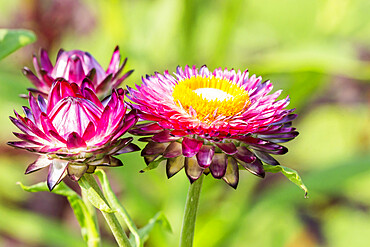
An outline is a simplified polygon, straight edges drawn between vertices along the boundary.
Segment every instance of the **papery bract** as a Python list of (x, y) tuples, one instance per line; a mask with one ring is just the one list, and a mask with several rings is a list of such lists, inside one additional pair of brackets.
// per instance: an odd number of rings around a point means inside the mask
[(131, 143), (133, 137), (122, 138), (123, 134), (138, 121), (134, 111), (126, 114), (127, 107), (124, 102), (124, 93), (122, 89), (113, 90), (111, 96), (102, 103), (88, 85), (92, 85), (89, 79), (85, 79), (80, 87), (75, 83), (70, 83), (60, 78), (54, 84), (47, 100), (40, 95), (35, 99), (30, 92), (29, 99), (30, 108), (23, 107), (25, 117), (15, 112), (16, 118), (10, 117), (11, 121), (24, 133), (15, 133), (13, 134), (23, 141), (8, 142), (9, 145), (41, 154), (39, 158), (27, 168), (26, 173), (38, 170), (49, 165), (49, 172), (47, 181), (50, 190), (63, 179), (67, 173), (72, 180), (78, 180), (85, 172), (90, 173), (94, 172), (96, 166), (121, 166), (122, 162), (113, 156), (123, 153), (140, 150), (137, 146)]
[(137, 86), (137, 90), (130, 88), (128, 98), (133, 101), (132, 108), (136, 109), (141, 119), (150, 121), (138, 125), (129, 132), (136, 135), (148, 136), (140, 139), (149, 143), (142, 151), (142, 155), (148, 164), (162, 157), (167, 159), (167, 174), (170, 178), (184, 167), (190, 182), (197, 180), (203, 174), (211, 173), (214, 178), (225, 180), (232, 187), (237, 188), (239, 176), (239, 167), (243, 167), (251, 173), (261, 177), (265, 176), (262, 161), (271, 165), (280, 164), (270, 155), (279, 155), (287, 153), (287, 148), (279, 144), (289, 141), (296, 137), (299, 133), (291, 125), (292, 120), (296, 118), (296, 114), (286, 108), (289, 103), (289, 98), (278, 100), (281, 90), (269, 95), (273, 85), (268, 81), (262, 82), (261, 77), (249, 76), (248, 72), (217, 69), (211, 73), (205, 65), (198, 70), (195, 66), (191, 68), (186, 65), (185, 69), (178, 67), (174, 77), (167, 72), (145, 77), (141, 86)]

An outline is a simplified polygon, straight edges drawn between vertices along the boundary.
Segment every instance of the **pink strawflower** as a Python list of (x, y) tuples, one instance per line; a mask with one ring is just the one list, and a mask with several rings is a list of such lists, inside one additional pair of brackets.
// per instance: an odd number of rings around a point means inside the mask
[(27, 67), (23, 68), (23, 72), (29, 80), (33, 83), (36, 88), (30, 88), (29, 91), (47, 96), (50, 92), (54, 80), (58, 78), (63, 78), (71, 83), (75, 83), (80, 86), (86, 76), (91, 79), (93, 86), (92, 90), (101, 98), (110, 94), (111, 90), (117, 88), (128, 76), (132, 74), (133, 69), (122, 75), (121, 74), (126, 63), (127, 57), (120, 66), (120, 54), (118, 46), (114, 50), (109, 66), (105, 71), (100, 64), (89, 53), (78, 50), (67, 51), (61, 50), (58, 53), (55, 65), (53, 66), (46, 51), (41, 48), (39, 61), (34, 54), (33, 59), (34, 67), (36, 71), (36, 75)]
[(132, 107), (138, 110), (139, 118), (150, 121), (137, 126), (129, 132), (136, 135), (149, 136), (139, 139), (148, 143), (141, 153), (148, 165), (152, 162), (159, 162), (166, 159), (167, 174), (170, 178), (184, 167), (190, 182), (197, 180), (203, 174), (211, 173), (214, 178), (225, 180), (231, 187), (237, 187), (239, 177), (238, 164), (257, 176), (264, 177), (265, 173), (262, 162), (272, 165), (280, 164), (270, 155), (279, 155), (287, 153), (287, 148), (278, 144), (292, 140), (298, 135), (296, 129), (291, 127), (291, 122), (297, 116), (285, 108), (289, 105), (289, 97), (277, 101), (281, 91), (269, 94), (273, 86), (269, 81), (263, 82), (261, 78), (254, 75), (249, 77), (247, 72), (217, 69), (211, 73), (205, 65), (198, 70), (195, 66), (191, 68), (187, 66), (183, 69), (178, 67), (174, 77), (166, 71), (162, 74), (156, 73), (143, 79), (143, 84), (135, 90), (130, 88), (128, 98), (133, 101)]
[(122, 162), (113, 156), (123, 153), (140, 150), (137, 146), (131, 143), (133, 137), (121, 138), (123, 134), (137, 122), (137, 118), (133, 111), (126, 115), (126, 108), (122, 89), (112, 91), (112, 95), (102, 103), (97, 97), (94, 92), (89, 79), (85, 79), (80, 87), (75, 83), (70, 83), (61, 78), (54, 83), (47, 100), (40, 95), (35, 99), (30, 92), (29, 97), (30, 110), (28, 107), (23, 107), (25, 117), (15, 112), (16, 118), (10, 117), (11, 121), (24, 133), (14, 133), (14, 135), (23, 141), (8, 142), (9, 145), (41, 154), (39, 158), (27, 168), (26, 173), (34, 172), (49, 165), (49, 172), (47, 181), (50, 191), (68, 174), (70, 178), (76, 181), (86, 172), (91, 174), (97, 166), (121, 166)]

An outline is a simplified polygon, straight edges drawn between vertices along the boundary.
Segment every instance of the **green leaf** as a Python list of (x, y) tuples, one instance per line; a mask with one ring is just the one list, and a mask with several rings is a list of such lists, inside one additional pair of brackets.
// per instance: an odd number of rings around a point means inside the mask
[[(88, 210), (86, 205), (78, 194), (62, 182), (56, 186), (51, 192), (59, 195), (66, 196), (72, 208), (77, 220), (81, 227), (81, 232), (83, 239), (87, 242), (95, 242), (99, 240), (99, 236), (96, 229), (95, 223), (92, 216)], [(22, 189), (28, 192), (36, 192), (49, 191), (46, 182), (41, 182), (30, 186), (26, 186), (19, 182), (18, 183)]]
[(25, 30), (20, 30), (0, 29), (0, 60), (20, 48), (34, 42), (36, 38), (35, 34), (31, 31)]
[(148, 224), (146, 225), (140, 229), (139, 228), (139, 233), (140, 237), (144, 243), (147, 239), (148, 239), (149, 235), (153, 228), (156, 224), (160, 225), (162, 228), (170, 232), (172, 232), (172, 229), (169, 222), (163, 212), (158, 212), (153, 218), (149, 220)]
[(162, 161), (166, 160), (166, 159), (162, 157), (154, 161), (152, 161), (152, 162), (148, 164), (148, 166), (144, 168), (144, 169), (140, 171), (141, 173), (157, 168)]
[[(34, 192), (49, 191), (46, 182), (42, 182), (29, 186), (24, 185), (20, 182), (16, 183), (21, 186), (22, 189), (28, 192)], [(63, 183), (58, 184), (53, 190), (52, 193), (68, 197), (69, 196), (79, 196), (76, 193), (62, 182)]]
[(105, 195), (111, 206), (116, 212), (117, 217), (126, 224), (131, 233), (130, 240), (132, 246), (136, 246), (138, 247), (142, 246), (142, 243), (139, 232), (136, 225), (135, 224), (127, 211), (124, 207), (120, 202), (114, 193), (111, 187), (107, 176), (103, 170), (99, 169), (98, 168), (95, 172), (95, 173), (98, 177), (102, 187), (104, 195)]
[(88, 179), (94, 179), (85, 174), (79, 181), (79, 184), (82, 190), (84, 190), (86, 194), (89, 201), (98, 209), (107, 213), (114, 213), (114, 212), (110, 207), (103, 195), (98, 191), (100, 191), (99, 189), (92, 186)]
[(282, 172), (288, 179), (297, 185), (302, 189), (305, 191), (305, 197), (307, 198), (308, 193), (308, 189), (307, 188), (304, 184), (301, 178), (296, 171), (290, 168), (279, 165), (275, 166), (269, 165), (263, 165), (265, 172), (269, 172), (274, 173)]

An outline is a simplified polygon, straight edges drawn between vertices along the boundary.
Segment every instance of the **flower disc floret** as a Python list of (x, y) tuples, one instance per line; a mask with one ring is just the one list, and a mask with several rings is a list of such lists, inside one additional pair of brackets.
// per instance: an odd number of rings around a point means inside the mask
[(196, 118), (204, 122), (212, 123), (217, 117), (224, 116), (235, 116), (250, 105), (248, 93), (242, 88), (226, 79), (223, 79), (215, 77), (210, 77), (194, 76), (189, 78), (182, 80), (174, 87), (172, 95), (176, 104), (187, 112), (192, 108), (196, 114)]
[(206, 66), (199, 68), (187, 66), (183, 69), (178, 67), (174, 77), (167, 72), (143, 78), (143, 84), (136, 89), (128, 88), (129, 92), (128, 98), (132, 101), (132, 108), (136, 109), (140, 118), (149, 122), (136, 125), (130, 132), (135, 135), (148, 136), (139, 139), (148, 143), (142, 151), (142, 155), (148, 165), (166, 160), (167, 174), (170, 178), (184, 167), (190, 182), (196, 181), (203, 173), (210, 173), (217, 179), (221, 178), (234, 188), (238, 185), (239, 168), (245, 169), (258, 176), (264, 177), (265, 173), (262, 162), (271, 165), (280, 164), (270, 155), (279, 155), (287, 153), (287, 148), (279, 144), (293, 139), (299, 134), (290, 124), (297, 116), (292, 113), (295, 109), (286, 109), (289, 103), (289, 98), (278, 100), (281, 90), (271, 94), (272, 84), (268, 81), (262, 82), (262, 78), (254, 75), (249, 77), (248, 71), (215, 69), (212, 73)]
[(33, 60), (33, 64), (36, 71), (36, 75), (27, 67), (23, 68), (23, 72), (29, 80), (33, 83), (36, 88), (29, 89), (30, 91), (47, 96), (51, 89), (54, 80), (58, 78), (63, 78), (71, 83), (75, 83), (80, 86), (81, 86), (86, 76), (91, 79), (92, 89), (99, 97), (103, 97), (110, 93), (112, 89), (118, 88), (118, 87), (133, 71), (132, 69), (123, 75), (121, 75), (124, 67), (127, 61), (127, 57), (121, 65), (120, 62), (121, 58), (118, 46), (114, 50), (109, 66), (105, 71), (100, 64), (95, 59), (92, 55), (87, 52), (76, 50), (68, 51), (60, 50), (57, 56), (55, 65), (52, 64), (46, 51), (42, 49), (40, 52), (39, 60), (34, 54)]
[(137, 146), (131, 143), (133, 137), (121, 138), (123, 134), (138, 121), (134, 111), (126, 114), (126, 107), (124, 101), (124, 93), (122, 89), (112, 91), (112, 95), (102, 103), (97, 97), (92, 89), (86, 86), (92, 83), (85, 79), (84, 87), (80, 87), (76, 84), (60, 79), (55, 82), (47, 100), (40, 95), (35, 99), (30, 92), (29, 99), (30, 108), (23, 106), (24, 116), (15, 112), (16, 118), (10, 117), (11, 121), (24, 133), (14, 133), (14, 135), (23, 141), (8, 142), (9, 145), (41, 154), (39, 158), (27, 168), (26, 173), (38, 170), (49, 165), (48, 184), (50, 191), (67, 174), (74, 180), (78, 180), (85, 172), (92, 173), (98, 165), (113, 166), (121, 166), (122, 162), (112, 156), (119, 154), (139, 150)]

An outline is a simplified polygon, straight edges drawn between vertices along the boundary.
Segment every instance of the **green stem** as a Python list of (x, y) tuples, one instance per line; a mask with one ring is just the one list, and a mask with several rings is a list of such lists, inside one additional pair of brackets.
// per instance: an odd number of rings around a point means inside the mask
[[(101, 210), (101, 211), (115, 238), (118, 245), (118, 246), (123, 247), (131, 247), (131, 245), (122, 227), (119, 223), (114, 213), (115, 212), (107, 212), (103, 210)], [(83, 177), (80, 179), (80, 183), (87, 183), (97, 193), (98, 193), (100, 197), (104, 200), (107, 205), (109, 205), (102, 192), (93, 175), (85, 173)], [(86, 193), (88, 198), (90, 199), (88, 193), (92, 193), (91, 190), (85, 190)], [(81, 186), (82, 190), (85, 186)], [(89, 201), (93, 204), (95, 202), (91, 201)]]
[(101, 245), (100, 232), (99, 230), (97, 218), (96, 211), (95, 207), (91, 204), (87, 198), (86, 192), (83, 190), (81, 191), (82, 199), (91, 217), (90, 219), (85, 219), (89, 221), (87, 224), (88, 225), (87, 229), (88, 233), (88, 243), (87, 241), (88, 247), (100, 247)]
[(204, 177), (204, 175), (200, 175), (202, 176), (194, 182), (194, 183), (190, 185), (186, 201), (184, 215), (183, 222), (180, 239), (180, 247), (191, 247), (193, 246), (193, 242), (195, 226), (197, 212), (202, 185)]
[(125, 222), (130, 231), (133, 235), (135, 239), (136, 245), (137, 247), (141, 247), (144, 245), (143, 244), (140, 237), (138, 229), (134, 222), (131, 218), (127, 211), (117, 198), (111, 187), (108, 179), (104, 171), (102, 170), (96, 170), (95, 173), (98, 177), (100, 182), (101, 183), (104, 194), (107, 198), (108, 201), (113, 208), (118, 213), (118, 217)]

